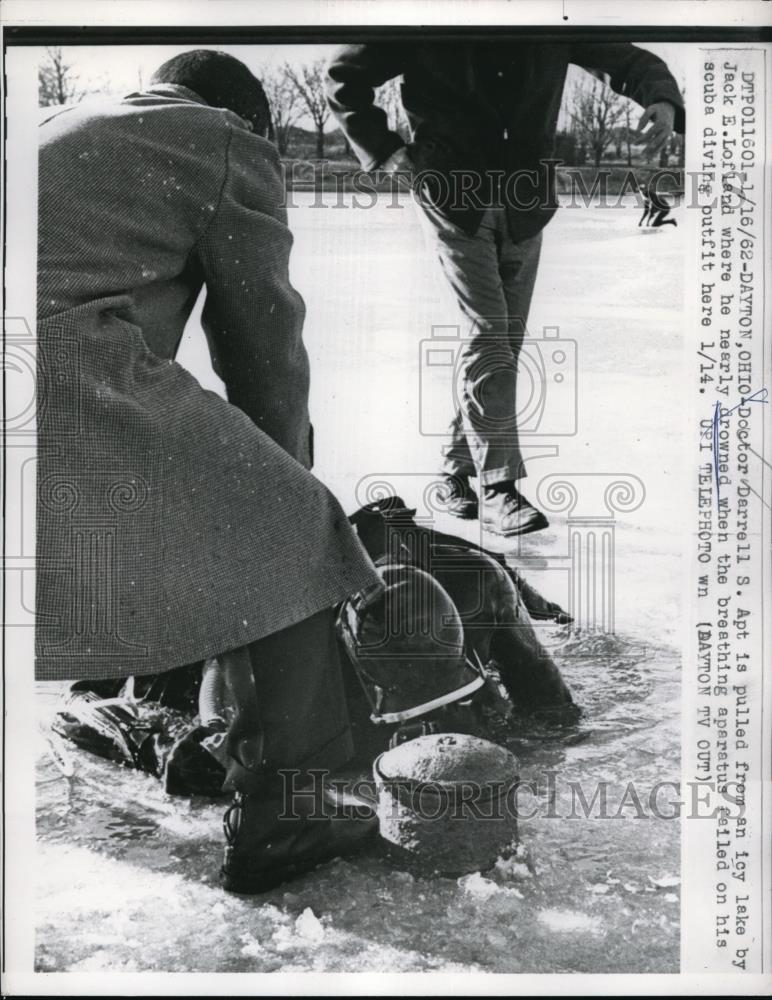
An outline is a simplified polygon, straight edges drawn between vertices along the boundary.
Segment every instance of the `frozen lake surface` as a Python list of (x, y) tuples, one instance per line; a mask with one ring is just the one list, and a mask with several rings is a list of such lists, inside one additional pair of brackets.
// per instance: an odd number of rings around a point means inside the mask
[[(579, 634), (555, 627), (542, 630), (585, 715), (567, 730), (524, 722), (488, 733), (520, 757), (522, 778), (536, 782), (537, 817), (520, 825), (529, 865), (518, 864), (482, 879), (416, 879), (393, 868), (379, 852), (326, 866), (298, 881), (253, 900), (226, 895), (218, 888), (223, 804), (166, 798), (154, 780), (73, 751), (74, 777), (63, 778), (40, 739), (38, 760), (37, 967), (42, 971), (317, 971), (672, 972), (679, 968), (679, 822), (652, 817), (648, 795), (657, 783), (680, 780), (680, 677), (682, 490), (679, 456), (685, 430), (681, 421), (683, 228), (640, 231), (633, 200), (624, 209), (562, 209), (547, 229), (528, 332), (536, 340), (556, 326), (570, 361), (575, 341), (576, 433), (552, 438), (547, 423), (566, 417), (546, 399), (543, 433), (534, 432), (526, 494), (535, 498), (541, 482), (557, 473), (573, 482), (589, 517), (604, 515), (602, 483), (635, 475), (643, 486), (636, 509), (614, 514), (614, 635)], [(295, 195), (293, 279), (306, 301), (318, 474), (353, 511), (375, 482), (386, 483), (428, 518), (427, 497), (443, 438), (420, 432), (440, 425), (445, 414), (427, 411), (432, 386), (420, 386), (420, 357), (433, 328), (458, 324), (457, 314), (424, 247), (412, 204), (392, 207), (386, 198), (369, 210), (314, 206), (310, 195)], [(569, 598), (568, 512), (550, 514), (551, 528), (512, 547), (497, 543), (545, 595), (566, 605)], [(216, 388), (199, 331), (192, 322), (180, 358), (206, 385)], [(572, 817), (571, 783), (579, 783), (587, 800), (605, 782), (608, 819)], [(439, 517), (437, 527), (472, 538), (477, 526)], [(42, 722), (56, 700), (51, 685), (39, 685)], [(665, 787), (657, 800), (664, 813), (676, 795)], [(548, 809), (548, 774), (554, 774), (554, 806)]]

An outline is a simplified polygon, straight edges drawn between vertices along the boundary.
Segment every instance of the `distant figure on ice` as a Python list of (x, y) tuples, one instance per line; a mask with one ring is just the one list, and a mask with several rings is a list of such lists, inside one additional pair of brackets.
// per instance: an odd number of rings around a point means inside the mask
[(671, 210), (671, 205), (665, 199), (664, 195), (657, 190), (656, 174), (653, 179), (641, 187), (636, 180), (636, 190), (641, 193), (643, 200), (643, 213), (638, 224), (639, 229), (643, 224), (647, 224), (654, 228), (669, 225), (677, 226), (676, 219), (666, 219)]
[[(662, 59), (630, 44), (580, 42), (561, 44), (509, 40), (488, 42), (379, 42), (343, 45), (334, 55), (328, 69), (328, 104), (365, 170), (403, 173), (411, 180), (429, 242), (471, 327), (464, 343), (462, 402), (450, 428), (451, 443), (444, 460), (444, 496), (448, 512), (463, 518), (479, 518), (484, 529), (507, 537), (545, 529), (548, 519), (519, 492), (519, 481), (526, 476), (517, 427), (516, 375), (539, 259), (543, 229), (556, 210), (553, 146), (567, 68), (571, 62), (607, 79), (613, 89), (646, 108), (638, 126), (654, 123), (647, 135), (646, 154), (655, 155), (674, 131), (684, 131), (683, 102), (677, 85)], [(412, 132), (411, 143), (390, 129), (386, 113), (374, 105), (375, 89), (394, 77), (402, 77), (402, 98)], [(469, 481), (476, 476), (482, 491), (480, 499)], [(535, 391), (550, 392), (548, 384)]]
[[(41, 128), (39, 164), (38, 331), (39, 378), (36, 673), (39, 680), (81, 680), (71, 696), (71, 711), (117, 694), (130, 674), (139, 689), (161, 673), (218, 655), (236, 708), (227, 736), (227, 780), (237, 797), (226, 815), (225, 887), (240, 892), (259, 892), (356, 847), (375, 830), (375, 822), (348, 815), (310, 822), (308, 796), (299, 803), (293, 818), (283, 817), (281, 768), (297, 769), (299, 785), (313, 768), (335, 769), (351, 756), (352, 744), (342, 685), (333, 606), (363, 588), (383, 585), (334, 496), (311, 473), (312, 435), (308, 412), (309, 366), (302, 338), (304, 304), (287, 276), (291, 243), (278, 152), (268, 138), (271, 117), (262, 86), (243, 63), (223, 53), (199, 49), (162, 64), (145, 91), (99, 104), (48, 108)], [(203, 285), (207, 291), (202, 319), (215, 369), (226, 386), (228, 402), (207, 391), (174, 360), (184, 328)]]

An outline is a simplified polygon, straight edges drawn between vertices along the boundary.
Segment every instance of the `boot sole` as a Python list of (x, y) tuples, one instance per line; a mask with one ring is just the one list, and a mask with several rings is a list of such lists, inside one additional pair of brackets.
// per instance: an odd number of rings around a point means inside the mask
[(274, 869), (259, 876), (252, 876), (236, 875), (221, 868), (221, 885), (227, 891), (242, 895), (253, 895), (265, 893), (308, 872), (333, 859), (328, 858), (307, 863), (285, 866), (280, 869)]
[(254, 895), (267, 892), (314, 870), (338, 858), (349, 858), (361, 853), (374, 838), (376, 831), (364, 837), (361, 842), (343, 851), (338, 850), (307, 860), (300, 860), (256, 874), (242, 874), (229, 871), (223, 866), (220, 870), (222, 887), (227, 891), (242, 895)]
[(538, 516), (526, 526), (509, 529), (503, 529), (492, 523), (486, 522), (482, 522), (483, 530), (489, 533), (497, 535), (501, 537), (514, 537), (543, 530), (549, 526), (549, 521), (540, 511)]

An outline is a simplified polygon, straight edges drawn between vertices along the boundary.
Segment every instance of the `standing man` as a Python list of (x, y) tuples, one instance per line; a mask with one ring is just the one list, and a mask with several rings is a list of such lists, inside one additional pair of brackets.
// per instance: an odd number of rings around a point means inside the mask
[[(526, 475), (518, 439), (516, 393), (517, 366), (539, 260), (542, 230), (555, 211), (553, 143), (567, 67), (572, 62), (608, 79), (613, 89), (646, 108), (638, 128), (652, 121), (646, 152), (653, 155), (667, 140), (673, 130), (684, 131), (683, 104), (675, 81), (660, 58), (629, 44), (497, 42), (375, 43), (342, 46), (332, 58), (328, 73), (328, 98), (332, 109), (364, 169), (407, 174), (411, 179), (433, 247), (472, 330), (463, 348), (463, 397), (451, 427), (451, 441), (443, 471), (445, 501), (450, 512), (465, 518), (480, 517), (483, 527), (502, 536), (519, 535), (547, 527), (547, 519), (518, 491), (518, 482)], [(393, 77), (403, 76), (402, 97), (413, 137), (409, 144), (388, 128), (386, 113), (374, 105), (374, 89)], [(469, 479), (476, 476), (482, 489), (482, 511)]]
[[(335, 769), (353, 753), (334, 631), (333, 606), (357, 590), (381, 583), (334, 496), (311, 474), (312, 446), (308, 411), (309, 369), (302, 337), (304, 305), (287, 276), (291, 243), (278, 153), (267, 137), (271, 119), (262, 87), (242, 63), (222, 53), (200, 49), (161, 65), (147, 91), (100, 104), (48, 109), (40, 135), (38, 281), (39, 376), (36, 671), (38, 679), (95, 681), (156, 674), (217, 655), (238, 708), (229, 733), (228, 783), (237, 796), (226, 816), (225, 886), (238, 892), (260, 892), (355, 846), (372, 831), (372, 823), (344, 816), (311, 820), (309, 796), (287, 804), (280, 769), (295, 770), (294, 787), (310, 782), (309, 768)], [(202, 319), (215, 369), (226, 386), (228, 402), (207, 391), (173, 359), (202, 285), (207, 290)]]

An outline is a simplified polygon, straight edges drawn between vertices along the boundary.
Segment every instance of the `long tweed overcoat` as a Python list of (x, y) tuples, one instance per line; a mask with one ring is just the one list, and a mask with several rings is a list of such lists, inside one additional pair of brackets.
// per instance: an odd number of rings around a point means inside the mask
[[(379, 579), (334, 497), (311, 473), (307, 356), (301, 338), (305, 307), (287, 277), (291, 237), (286, 221), (278, 155), (270, 143), (248, 131), (243, 120), (178, 86), (162, 86), (109, 103), (52, 110), (41, 125), (39, 168), (38, 290), (38, 447), (36, 672), (39, 679), (104, 678), (165, 670), (248, 643), (312, 615)], [(227, 386), (228, 402), (205, 390), (174, 359), (185, 324), (203, 284), (207, 287), (203, 321), (216, 369)]]

